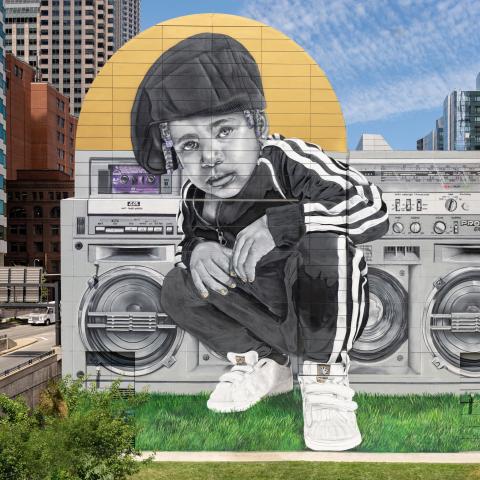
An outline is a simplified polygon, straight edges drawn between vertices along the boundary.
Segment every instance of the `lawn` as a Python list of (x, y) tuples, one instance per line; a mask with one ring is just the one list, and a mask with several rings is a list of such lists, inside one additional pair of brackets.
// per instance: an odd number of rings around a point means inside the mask
[(155, 463), (143, 468), (139, 473), (133, 476), (130, 480), (222, 480), (226, 479), (231, 480), (298, 480), (401, 480), (478, 480), (480, 476), (480, 465), (417, 464), (354, 463), (314, 462), (231, 463), (175, 463)]
[[(136, 447), (142, 450), (175, 451), (304, 451), (302, 409), (300, 392), (296, 390), (291, 393), (264, 400), (246, 412), (230, 414), (220, 414), (209, 411), (206, 407), (207, 395), (149, 394), (147, 402), (136, 409), (135, 418), (141, 430), (136, 438)], [(357, 416), (364, 441), (355, 451), (378, 452), (452, 452), (480, 450), (480, 409), (474, 408), (469, 416), (468, 404), (462, 404), (459, 397), (453, 394), (431, 395), (412, 395), (396, 396), (357, 394), (355, 398), (359, 405)], [(480, 404), (480, 398), (476, 398), (475, 406)]]

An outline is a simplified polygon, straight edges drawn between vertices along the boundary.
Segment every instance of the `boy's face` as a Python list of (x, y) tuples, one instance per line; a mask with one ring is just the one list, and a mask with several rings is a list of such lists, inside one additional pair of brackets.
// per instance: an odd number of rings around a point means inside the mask
[(249, 179), (257, 163), (260, 145), (253, 128), (249, 128), (243, 112), (210, 116), (198, 116), (170, 122), (170, 130), (175, 150), (184, 168), (184, 172), (196, 187), (219, 198), (229, 198), (237, 195)]

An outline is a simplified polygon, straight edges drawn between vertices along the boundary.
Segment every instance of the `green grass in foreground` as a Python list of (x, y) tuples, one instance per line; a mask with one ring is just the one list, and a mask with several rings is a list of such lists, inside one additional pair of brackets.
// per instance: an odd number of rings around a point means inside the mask
[(419, 464), (352, 463), (316, 462), (228, 463), (161, 463), (152, 464), (144, 468), (137, 474), (133, 476), (131, 480), (225, 480), (267, 480), (294, 480), (298, 479), (305, 480), (416, 480), (422, 479), (429, 480), (478, 480), (480, 476), (480, 465)]
[[(209, 411), (206, 406), (207, 394), (191, 395), (151, 394), (147, 403), (137, 409), (135, 417), (141, 430), (136, 439), (136, 447), (142, 450), (175, 451), (304, 451), (302, 406), (300, 392), (296, 390), (291, 393), (264, 400), (246, 412), (229, 414), (220, 414)], [(396, 396), (357, 394), (355, 398), (359, 405), (357, 415), (359, 426), (363, 436), (363, 442), (355, 451), (384, 452), (451, 452), (480, 450), (480, 415), (466, 415), (458, 396), (450, 394), (440, 395), (412, 395)]]

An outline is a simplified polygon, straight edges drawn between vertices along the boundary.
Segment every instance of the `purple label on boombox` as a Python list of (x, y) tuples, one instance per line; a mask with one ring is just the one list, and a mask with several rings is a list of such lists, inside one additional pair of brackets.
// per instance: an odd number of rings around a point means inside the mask
[(111, 177), (112, 193), (124, 194), (135, 193), (149, 193), (154, 194), (160, 192), (160, 177), (149, 173), (139, 166), (123, 165), (116, 165), (111, 167)]

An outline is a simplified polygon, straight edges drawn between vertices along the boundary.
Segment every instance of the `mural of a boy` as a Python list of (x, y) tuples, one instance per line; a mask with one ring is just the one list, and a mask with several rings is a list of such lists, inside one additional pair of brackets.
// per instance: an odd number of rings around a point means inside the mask
[(220, 378), (207, 403), (209, 409), (219, 412), (245, 411), (266, 396), (289, 391), (294, 387), (289, 354), (303, 358), (299, 378), (303, 398), (304, 434), (307, 447), (316, 450), (347, 450), (362, 442), (354, 411), (357, 407), (348, 380), (348, 352), (365, 327), (368, 317), (367, 265), (357, 244), (380, 238), (389, 229), (386, 208), (379, 190), (354, 169), (329, 157), (317, 146), (298, 139), (286, 139), (278, 135), (269, 136), (265, 97), (258, 67), (249, 51), (238, 41), (224, 34), (201, 33), (187, 38), (164, 52), (152, 66), (139, 87), (132, 111), (132, 141), (137, 161), (149, 172), (159, 174), (181, 167), (185, 180), (178, 222), (185, 234), (177, 250), (177, 263), (165, 279), (162, 291), (162, 306), (175, 323), (215, 351), (225, 355), (232, 364), (231, 370)]

